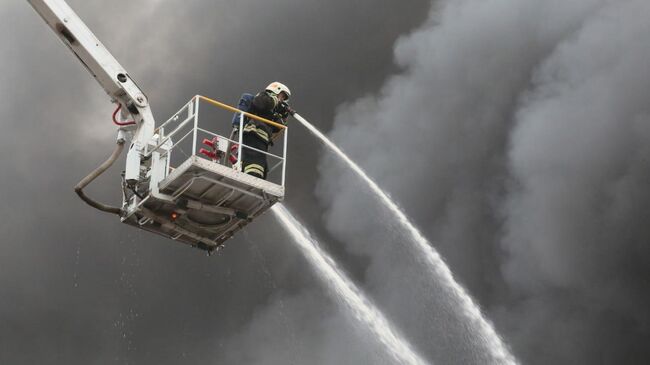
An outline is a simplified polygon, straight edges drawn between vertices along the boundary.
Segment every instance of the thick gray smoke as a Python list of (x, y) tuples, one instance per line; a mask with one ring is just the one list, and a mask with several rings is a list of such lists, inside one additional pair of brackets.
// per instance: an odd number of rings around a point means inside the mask
[[(275, 78), (287, 83), (294, 93), (294, 107), (325, 131), (334, 128), (331, 135), (387, 188), (426, 233), (523, 363), (643, 363), (648, 361), (648, 229), (650, 151), (647, 147), (650, 50), (647, 43), (649, 6), (645, 1), (547, 0), (430, 1), (358, 0), (230, 0), (158, 1), (68, 1), (148, 94), (157, 119), (164, 119), (196, 93), (234, 103), (241, 92), (256, 91)], [(174, 242), (137, 231), (85, 206), (72, 192), (73, 185), (109, 153), (115, 136), (106, 95), (24, 0), (0, 5), (0, 66), (0, 197), (0, 364), (66, 363), (383, 364), (392, 360), (328, 292), (271, 217), (263, 217), (212, 259)], [(315, 166), (321, 149), (308, 133), (297, 126), (291, 132), (286, 204), (310, 227), (420, 353), (436, 363), (482, 364), (486, 353), (409, 250), (402, 233), (358, 181), (331, 158), (322, 159), (320, 177)], [(93, 196), (113, 204), (118, 198), (119, 165), (88, 189)], [(324, 214), (312, 192), (319, 179), (319, 196), (327, 209)]]
[[(403, 71), (387, 80), (379, 92), (340, 107), (331, 136), (379, 181), (416, 220), (484, 308), (524, 363), (642, 363), (648, 359), (648, 285), (650, 252), (646, 244), (650, 235), (647, 220), (650, 203), (650, 149), (647, 145), (650, 135), (650, 45), (648, 41), (650, 5), (645, 1), (468, 1), (448, 1), (432, 10), (428, 23), (396, 44), (395, 57)], [(405, 251), (409, 244), (356, 178), (329, 156), (321, 164), (320, 196), (327, 207), (327, 226), (354, 254), (370, 259), (364, 277), (378, 299), (430, 357), (443, 363), (481, 362), (480, 355), (463, 355), (477, 350), (456, 345), (472, 335), (436, 292), (436, 285)]]
[[(140, 232), (84, 205), (71, 188), (111, 152), (116, 130), (109, 120), (113, 108), (104, 92), (24, 0), (1, 4), (0, 10), (4, 20), (0, 25), (0, 89), (0, 198), (0, 364), (68, 363), (148, 363), (167, 364), (190, 363), (375, 363), (390, 362), (377, 344), (330, 295), (272, 217), (262, 217), (243, 234), (236, 237), (221, 254), (212, 257), (163, 238)], [(287, 0), (165, 1), (68, 0), (70, 4), (147, 93), (158, 121), (165, 119), (197, 92), (233, 104), (242, 92), (257, 92), (272, 80), (282, 80), (292, 88), (295, 107), (330, 124), (337, 104), (379, 86), (386, 75), (394, 70), (391, 52), (395, 38), (424, 21), (429, 0), (413, 0), (408, 8), (390, 0), (329, 0)], [(291, 133), (287, 204), (321, 232), (320, 213), (313, 195), (318, 151), (306, 132), (296, 128)], [(95, 198), (114, 204), (119, 200), (119, 162), (87, 190)], [(214, 123), (228, 123), (229, 115)]]

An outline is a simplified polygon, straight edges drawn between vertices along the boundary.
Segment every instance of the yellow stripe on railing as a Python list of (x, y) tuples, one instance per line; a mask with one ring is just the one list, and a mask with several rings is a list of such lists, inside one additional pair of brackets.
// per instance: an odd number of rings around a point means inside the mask
[(206, 97), (205, 96), (197, 95), (197, 97), (209, 103), (226, 110), (236, 113), (244, 113), (244, 115), (248, 117), (262, 122), (276, 127), (281, 129), (285, 129), (288, 127), (281, 124), (253, 114), (246, 112), (244, 112), (234, 107)]

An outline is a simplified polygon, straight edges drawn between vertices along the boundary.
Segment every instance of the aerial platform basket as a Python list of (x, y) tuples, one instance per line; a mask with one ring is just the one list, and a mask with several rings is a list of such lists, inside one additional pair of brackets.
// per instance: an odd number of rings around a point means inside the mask
[[(287, 128), (283, 125), (246, 113), (214, 100), (197, 95), (168, 120), (156, 129), (156, 133), (147, 147), (140, 170), (142, 183), (136, 188), (130, 188), (128, 182), (123, 182), (123, 222), (208, 251), (220, 248), (224, 242), (284, 197), (287, 147)], [(242, 144), (242, 133), (245, 116), (272, 124), (281, 131), (275, 137), (283, 141), (275, 144), (272, 151), (280, 150), (279, 154), (258, 150)], [(266, 154), (269, 168), (266, 180), (245, 174), (241, 170), (240, 160), (243, 147)], [(231, 115), (222, 110), (239, 113), (238, 133), (231, 136)], [(231, 146), (240, 146), (234, 153)], [(199, 120), (199, 106), (202, 114)]]

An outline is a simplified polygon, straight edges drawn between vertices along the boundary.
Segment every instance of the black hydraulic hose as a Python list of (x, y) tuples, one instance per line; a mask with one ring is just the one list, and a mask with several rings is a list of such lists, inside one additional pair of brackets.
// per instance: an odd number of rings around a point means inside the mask
[(97, 209), (105, 212), (119, 215), (123, 212), (121, 208), (111, 206), (100, 203), (86, 196), (83, 190), (84, 188), (99, 176), (112, 165), (121, 153), (124, 147), (124, 140), (119, 139), (113, 152), (109, 158), (97, 168), (80, 181), (75, 187), (75, 191), (84, 202)]

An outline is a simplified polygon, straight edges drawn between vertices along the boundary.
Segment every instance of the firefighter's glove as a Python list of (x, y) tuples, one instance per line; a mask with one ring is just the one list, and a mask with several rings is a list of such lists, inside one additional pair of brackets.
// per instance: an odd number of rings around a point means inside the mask
[(291, 108), (288, 104), (284, 103), (286, 104), (286, 110), (288, 114), (289, 115), (293, 116), (296, 112), (295, 110)]
[(286, 119), (289, 115), (293, 115), (295, 112), (289, 106), (286, 102), (283, 101), (278, 104), (276, 111), (279, 114), (282, 119)]

